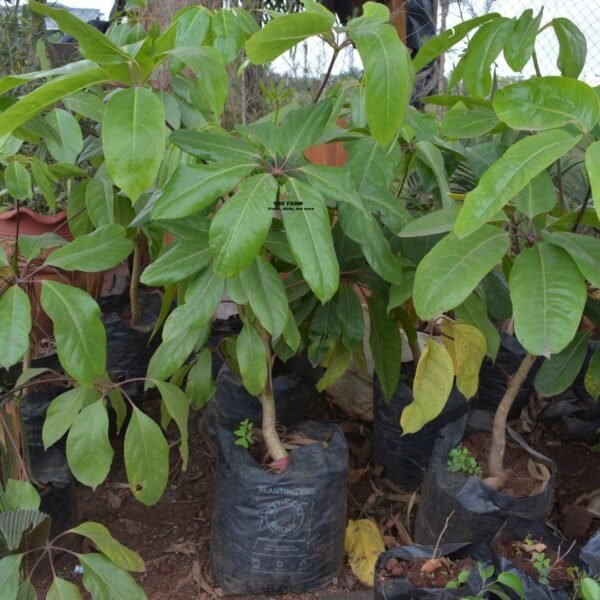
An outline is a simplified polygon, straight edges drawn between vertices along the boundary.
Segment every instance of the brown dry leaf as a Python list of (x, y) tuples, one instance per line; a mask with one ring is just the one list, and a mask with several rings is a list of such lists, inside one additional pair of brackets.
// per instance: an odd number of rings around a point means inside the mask
[(424, 563), (419, 571), (426, 573), (433, 573), (439, 569), (443, 566), (443, 562), (441, 558), (431, 558)]
[(354, 484), (359, 482), (364, 476), (368, 469), (350, 469), (348, 475), (348, 481), (350, 484)]
[(197, 546), (194, 542), (187, 541), (172, 544), (167, 548), (165, 549), (165, 553), (182, 554), (189, 556), (196, 554), (197, 550)]
[(204, 593), (208, 594), (210, 598), (222, 597), (223, 593), (220, 588), (212, 588), (203, 576), (202, 569), (198, 561), (194, 561), (192, 568), (192, 576), (194, 580), (198, 587), (202, 589)]
[(385, 546), (383, 538), (377, 524), (373, 521), (369, 519), (361, 519), (359, 520), (350, 520), (346, 529), (345, 544), (345, 549), (348, 555), (348, 561), (353, 572), (362, 583), (368, 586), (372, 587), (374, 582), (374, 574), (375, 564), (380, 554), (385, 551)]
[(517, 544), (517, 545), (530, 554), (534, 552), (539, 553), (543, 552), (547, 549), (547, 545), (543, 543), (539, 542), (535, 542), (530, 544), (525, 542)]
[(107, 502), (109, 507), (115, 509), (117, 509), (121, 507), (123, 499), (119, 495), (109, 492), (107, 494)]
[(551, 475), (549, 470), (544, 464), (536, 462), (530, 458), (528, 461), (527, 467), (529, 475), (534, 479), (541, 482), (546, 483), (549, 481)]

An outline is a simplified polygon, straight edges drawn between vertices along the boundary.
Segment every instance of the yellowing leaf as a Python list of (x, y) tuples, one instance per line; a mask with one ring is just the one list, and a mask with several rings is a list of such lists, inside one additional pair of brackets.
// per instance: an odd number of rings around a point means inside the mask
[(341, 342), (337, 342), (330, 355), (327, 365), (327, 369), (321, 379), (317, 382), (316, 387), (320, 393), (335, 383), (346, 371), (350, 363), (352, 356), (351, 351), (344, 346)]
[(437, 325), (441, 333), (440, 339), (448, 352), (451, 358), (455, 373), (456, 375), (458, 369), (454, 337), (454, 327), (457, 323), (448, 319), (444, 319), (443, 324)]
[(353, 572), (362, 583), (371, 587), (374, 585), (374, 571), (376, 562), (380, 554), (385, 551), (385, 547), (383, 538), (375, 522), (368, 519), (361, 519), (359, 520), (349, 520), (346, 530), (345, 539), (345, 549), (348, 556), (348, 562)]
[(416, 370), (413, 386), (413, 401), (404, 410), (401, 416), (400, 423), (404, 434), (417, 432), (426, 424), (438, 416), (441, 412), (450, 394), (452, 387), (454, 375), (453, 363), (450, 355), (444, 346), (430, 338), (426, 343)]
[(456, 368), (457, 386), (460, 392), (468, 399), (472, 398), (476, 393), (478, 388), (479, 374), (482, 362), (485, 356), (487, 345), (486, 340), (482, 333), (475, 327), (467, 324), (458, 324), (453, 327), (454, 337), (454, 348), (456, 355)]

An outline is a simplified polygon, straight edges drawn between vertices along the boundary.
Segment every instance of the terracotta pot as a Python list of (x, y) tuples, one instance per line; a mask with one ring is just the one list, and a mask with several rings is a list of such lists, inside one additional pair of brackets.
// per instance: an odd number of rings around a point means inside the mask
[(341, 167), (345, 165), (348, 158), (348, 155), (342, 143), (340, 142), (332, 142), (330, 143), (317, 145), (307, 149), (304, 154), (306, 158), (316, 165)]
[[(67, 216), (65, 210), (53, 215), (42, 215), (35, 212), (28, 208), (24, 207), (19, 209), (19, 235), (39, 235), (44, 233), (53, 232), (67, 240), (72, 241), (73, 237), (67, 225)], [(17, 215), (17, 209), (13, 209), (4, 212), (0, 212), (0, 240), (3, 242), (7, 241), (11, 243), (14, 242), (16, 233)], [(3, 243), (6, 249), (7, 245)]]

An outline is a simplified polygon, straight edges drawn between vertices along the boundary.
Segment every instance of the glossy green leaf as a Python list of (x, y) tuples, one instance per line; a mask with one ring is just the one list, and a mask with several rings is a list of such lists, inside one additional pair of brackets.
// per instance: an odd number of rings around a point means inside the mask
[(60, 109), (54, 109), (45, 117), (47, 121), (56, 133), (55, 137), (46, 136), (45, 141), (46, 145), (52, 157), (58, 162), (71, 163), (75, 163), (79, 154), (83, 149), (83, 136), (79, 124), (73, 115), (67, 111)]
[(546, 241), (562, 248), (567, 251), (586, 279), (596, 288), (600, 288), (600, 240), (592, 236), (565, 232), (558, 232), (550, 233), (543, 231), (542, 236)]
[(442, 123), (442, 132), (447, 136), (460, 139), (466, 139), (478, 137), (490, 132), (500, 123), (492, 108), (480, 106), (467, 107), (461, 102), (457, 102), (446, 114)]
[(586, 288), (584, 279), (571, 258), (563, 249), (546, 242), (542, 242), (521, 252), (517, 257), (510, 273), (509, 284), (513, 306), (515, 326), (515, 335), (530, 354), (548, 356), (560, 352), (571, 342), (578, 328), (586, 298)]
[(78, 114), (86, 118), (100, 123), (102, 122), (105, 110), (105, 105), (101, 98), (93, 93), (83, 91), (85, 92), (79, 92), (64, 99), (63, 103), (70, 111)]
[(464, 204), (455, 224), (454, 230), (457, 235), (462, 238), (472, 233), (497, 214), (509, 200), (515, 196), (534, 178), (571, 149), (581, 139), (561, 130), (552, 130), (524, 138), (514, 144), (483, 174), (477, 187), (466, 196)]
[(100, 551), (117, 566), (128, 571), (144, 572), (145, 568), (144, 562), (137, 553), (127, 548), (114, 538), (106, 527), (98, 523), (92, 522), (85, 522), (70, 530), (69, 533), (78, 534), (91, 540)]
[(38, 2), (30, 1), (29, 5), (32, 10), (53, 20), (62, 32), (77, 39), (79, 51), (83, 57), (96, 62), (110, 64), (123, 63), (132, 59), (123, 49), (117, 46), (97, 29), (83, 21), (64, 9), (54, 8)]
[(454, 369), (450, 355), (444, 346), (432, 339), (428, 339), (422, 352), (415, 374), (413, 385), (413, 401), (403, 410), (400, 421), (400, 425), (404, 434), (415, 433), (441, 413), (451, 392), (454, 378)]
[(525, 598), (523, 586), (523, 583), (520, 578), (517, 574), (509, 571), (505, 572), (498, 573), (498, 582), (507, 587), (515, 591), (518, 595), (521, 600)]
[(233, 10), (223, 9), (215, 12), (211, 20), (212, 32), (215, 37), (213, 44), (223, 55), (227, 63), (234, 61), (238, 56), (241, 49), (248, 36), (244, 30), (244, 21)]
[(182, 460), (182, 468), (185, 472), (187, 468), (189, 454), (188, 439), (188, 433), (189, 401), (187, 397), (181, 389), (171, 383), (162, 382), (157, 380), (155, 383), (160, 393), (167, 411), (176, 423), (180, 433), (180, 453)]
[(452, 230), (460, 209), (457, 205), (446, 208), (429, 213), (407, 224), (397, 235), (402, 238), (421, 237), (446, 233)]
[(563, 76), (577, 79), (581, 73), (585, 64), (587, 52), (587, 44), (585, 36), (577, 26), (571, 20), (564, 18), (556, 18), (550, 21), (559, 43), (559, 53), (557, 61), (557, 65)]
[(315, 144), (321, 136), (329, 120), (333, 107), (333, 103), (329, 98), (316, 104), (287, 112), (282, 119), (279, 135), (279, 152), (284, 156), (289, 156), (298, 153)]
[(560, 394), (569, 388), (573, 383), (581, 370), (587, 352), (589, 337), (589, 332), (578, 332), (570, 343), (559, 353), (552, 356), (544, 362), (536, 374), (534, 382), (537, 393), (548, 398)]
[(206, 405), (213, 396), (216, 390), (216, 385), (212, 378), (212, 354), (210, 350), (205, 348), (197, 356), (196, 361), (188, 373), (185, 391), (193, 409), (197, 410)]
[(442, 204), (444, 208), (449, 208), (453, 206), (453, 202), (448, 198), (449, 189), (448, 180), (443, 157), (440, 150), (430, 142), (426, 141), (421, 141), (416, 143), (416, 156), (431, 169), (437, 182), (441, 198)]
[(257, 396), (263, 392), (267, 383), (268, 369), (268, 358), (265, 343), (256, 329), (251, 322), (246, 322), (243, 326), (242, 330), (238, 336), (236, 343), (236, 356), (244, 386), (251, 395)]
[(241, 162), (253, 162), (259, 159), (255, 148), (244, 140), (224, 132), (208, 130), (204, 131), (198, 131), (182, 129), (172, 133), (169, 139), (174, 144), (186, 152), (205, 161), (218, 161), (235, 159)]
[(53, 321), (58, 356), (65, 371), (83, 385), (91, 384), (97, 376), (102, 375), (106, 367), (106, 333), (100, 318), (100, 310), (96, 302), (84, 291), (58, 282), (44, 281), (42, 285), (41, 303), (44, 310)]
[(136, 407), (134, 407), (125, 436), (124, 447), (124, 457), (127, 476), (132, 494), (145, 505), (153, 505), (160, 499), (167, 484), (169, 469), (169, 449), (168, 444), (159, 427), (153, 420)]
[(591, 131), (600, 117), (600, 100), (593, 88), (583, 82), (562, 77), (540, 77), (512, 84), (498, 90), (493, 99), (493, 106), (498, 118), (514, 129), (529, 131), (552, 129), (572, 124), (585, 132)]
[(365, 96), (367, 120), (373, 137), (383, 146), (393, 140), (404, 121), (412, 93), (414, 78), (414, 69), (407, 49), (400, 39), (394, 27), (386, 22), (390, 13), (383, 14), (382, 6), (368, 1), (363, 7), (363, 17), (349, 21), (347, 28), (363, 62), (366, 91)]
[(412, 296), (413, 291), (415, 272), (411, 270), (407, 273), (403, 273), (403, 281), (399, 284), (391, 284), (389, 291), (389, 300), (387, 310), (389, 312), (393, 309), (403, 305)]
[(288, 312), (288, 319), (285, 327), (282, 333), (282, 338), (293, 353), (297, 352), (302, 342), (301, 335), (295, 320), (294, 315), (290, 309)]
[(461, 304), (490, 270), (501, 260), (508, 247), (508, 234), (503, 230), (489, 225), (485, 225), (464, 239), (459, 239), (452, 232), (446, 236), (423, 258), (416, 270), (413, 299), (416, 311), (424, 319), (431, 319)]
[(117, 224), (103, 226), (89, 234), (81, 236), (68, 244), (52, 252), (44, 264), (67, 270), (75, 270), (87, 272), (100, 272), (112, 268), (124, 260), (133, 250), (133, 242), (126, 237), (126, 230)]
[(0, 114), (0, 137), (12, 132), (48, 107), (52, 106), (66, 96), (87, 87), (101, 82), (109, 78), (101, 68), (93, 67), (83, 72), (57, 78), (30, 92)]
[(592, 356), (586, 373), (584, 379), (584, 385), (587, 392), (596, 400), (600, 397), (600, 349), (597, 349)]
[(29, 348), (29, 335), (32, 326), (30, 301), (26, 293), (14, 284), (0, 298), (0, 365), (6, 369), (16, 364)]
[(32, 198), (32, 184), (31, 177), (25, 166), (18, 162), (13, 161), (8, 163), (4, 172), (4, 182), (10, 196), (17, 200), (26, 200)]
[(0, 560), (0, 588), (4, 597), (8, 600), (16, 600), (18, 592), (20, 578), (19, 577), (19, 571), (22, 559), (23, 559), (23, 554), (7, 555)]
[(519, 211), (526, 215), (531, 220), (536, 216), (551, 211), (557, 202), (557, 193), (550, 175), (545, 170), (529, 182), (517, 195), (515, 199), (515, 203)]
[(82, 598), (81, 593), (77, 585), (63, 579), (56, 577), (54, 577), (51, 585), (46, 596), (46, 600), (81, 600)]
[(64, 238), (55, 233), (48, 232), (37, 235), (19, 235), (19, 249), (21, 253), (26, 259), (27, 261), (31, 261), (41, 256), (44, 251), (45, 250), (62, 246), (66, 244), (67, 242)]
[(114, 182), (135, 202), (153, 183), (158, 173), (165, 147), (165, 117), (163, 104), (159, 96), (152, 93), (148, 88), (138, 87), (123, 90), (113, 94), (107, 104), (102, 126), (102, 140), (107, 169)]
[(84, 387), (78, 387), (64, 392), (52, 400), (47, 410), (43, 426), (42, 437), (45, 450), (61, 438), (71, 426), (84, 405), (96, 400), (96, 396), (92, 388)]
[(209, 241), (211, 253), (214, 257), (214, 269), (221, 277), (226, 278), (236, 275), (251, 264), (263, 245), (271, 225), (273, 209), (277, 198), (278, 186), (277, 181), (269, 174), (261, 174), (244, 179), (240, 184), (238, 192), (226, 201), (218, 211), (211, 224)]
[(387, 149), (378, 144), (376, 140), (371, 137), (367, 137), (347, 144), (348, 158), (345, 169), (353, 179), (355, 188), (361, 195), (374, 189), (388, 191), (397, 175), (397, 170), (401, 161), (401, 155), (398, 151), (397, 145)]
[(527, 9), (523, 12), (517, 20), (509, 42), (504, 48), (504, 57), (507, 63), (513, 71), (521, 72), (532, 56), (535, 47), (535, 43), (543, 14), (543, 6), (536, 17), (533, 16), (533, 10)]
[(335, 383), (345, 373), (349, 366), (352, 358), (352, 351), (339, 341), (334, 347), (332, 352), (328, 358), (326, 371), (316, 384), (316, 388), (320, 392), (324, 391)]
[(398, 384), (400, 375), (402, 348), (402, 342), (399, 330), (394, 319), (387, 314), (385, 303), (379, 295), (375, 294), (368, 298), (370, 325), (370, 333), (369, 342), (374, 362), (375, 370), (385, 397), (389, 401), (392, 397)]
[(499, 13), (490, 13), (460, 23), (425, 41), (419, 50), (413, 61), (415, 72), (419, 71), (436, 58), (457, 44), (475, 28), (499, 17)]
[(109, 422), (107, 411), (102, 400), (98, 400), (81, 411), (75, 418), (67, 436), (66, 453), (70, 469), (76, 479), (85, 485), (95, 488), (105, 480), (109, 473), (114, 453), (110, 443), (108, 434)]
[[(180, 48), (199, 45), (203, 43), (210, 29), (211, 21), (211, 15), (205, 6), (194, 6), (192, 5), (177, 13), (175, 40), (175, 47)], [(170, 66), (174, 72), (179, 71), (184, 65), (174, 60), (174, 64)]]
[(364, 201), (372, 213), (380, 217), (382, 223), (394, 233), (398, 233), (404, 226), (412, 220), (412, 216), (405, 206), (403, 201), (387, 190), (372, 188), (362, 192), (361, 194)]
[(12, 479), (9, 479), (5, 486), (4, 495), (6, 502), (7, 510), (17, 510), (21, 509), (38, 511), (40, 507), (41, 501), (40, 495), (37, 490), (31, 482)]
[(131, 575), (118, 567), (106, 557), (97, 553), (79, 555), (79, 560), (83, 568), (83, 585), (91, 594), (94, 600), (148, 600), (141, 587), (139, 587)]
[(252, 162), (241, 162), (237, 160), (224, 160), (213, 164), (196, 166), (188, 165), (182, 165), (176, 170), (158, 196), (152, 210), (152, 216), (156, 219), (175, 219), (187, 217), (211, 205), (221, 196), (231, 191), (241, 178), (250, 173), (257, 165)]
[(482, 333), (486, 341), (486, 354), (495, 360), (499, 350), (501, 342), (500, 335), (497, 329), (488, 316), (485, 303), (477, 293), (473, 293), (466, 298), (464, 302), (455, 308), (455, 316), (457, 320), (474, 326)]
[(331, 298), (337, 289), (339, 280), (339, 269), (333, 243), (327, 208), (322, 196), (307, 184), (291, 177), (288, 181), (289, 197), (292, 201), (301, 202), (301, 206), (295, 206), (293, 210), (282, 210), (282, 215), (288, 241), (295, 259), (300, 268), (305, 279), (315, 294), (323, 303)]
[(402, 264), (393, 253), (387, 240), (377, 223), (371, 228), (371, 236), (369, 240), (361, 245), (362, 250), (366, 260), (376, 273), (382, 277), (386, 282), (398, 284), (402, 282)]
[(288, 305), (287, 296), (280, 275), (276, 270), (266, 259), (259, 255), (249, 267), (240, 273), (240, 278), (243, 291), (253, 311), (263, 327), (274, 337), (280, 336), (285, 328), (288, 317)]
[(342, 335), (341, 339), (343, 343), (348, 349), (353, 350), (360, 346), (363, 339), (365, 326), (364, 321), (364, 316), (361, 301), (350, 284), (344, 283), (339, 288), (336, 301), (336, 310), (339, 320)]
[(600, 220), (600, 141), (595, 141), (587, 149), (585, 155), (585, 164), (592, 192), (592, 195), (597, 216)]
[(248, 59), (255, 64), (264, 64), (270, 62), (278, 57), (286, 51), (305, 39), (311, 36), (330, 32), (335, 22), (335, 16), (331, 13), (325, 14), (310, 12), (298, 12), (281, 16), (268, 22), (262, 29), (247, 40), (245, 48)]

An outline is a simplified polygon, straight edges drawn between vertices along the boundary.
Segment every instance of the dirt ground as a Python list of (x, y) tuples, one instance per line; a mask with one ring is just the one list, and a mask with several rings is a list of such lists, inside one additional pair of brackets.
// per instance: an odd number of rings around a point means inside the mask
[[(133, 499), (126, 482), (119, 437), (115, 439), (115, 457), (112, 471), (106, 482), (94, 491), (87, 487), (77, 486), (77, 498), (80, 519), (97, 521), (107, 526), (115, 537), (141, 554), (146, 564), (147, 572), (136, 577), (150, 600), (205, 600), (226, 597), (212, 575), (209, 556), (211, 514), (214, 500), (213, 488), (215, 467), (213, 457), (199, 432), (198, 417), (197, 413), (190, 419), (190, 463), (187, 472), (183, 472), (174, 447), (172, 454), (172, 465), (168, 489), (157, 506), (147, 507)], [(348, 493), (348, 518), (373, 518), (381, 525), (386, 543), (390, 547), (411, 543), (411, 526), (419, 499), (418, 494), (400, 489), (380, 476), (380, 469), (373, 462), (372, 429), (369, 423), (346, 420), (332, 409), (327, 416), (338, 421), (346, 433), (350, 450), (350, 481)], [(554, 459), (558, 467), (555, 500), (550, 522), (569, 530), (570, 535), (583, 543), (600, 524), (583, 506), (600, 488), (600, 463), (597, 452), (585, 444), (566, 443), (550, 428), (529, 437), (537, 441), (537, 449)], [(241, 600), (345, 600), (370, 596), (368, 589), (359, 582), (345, 563), (337, 579), (329, 586), (315, 593), (260, 596), (235, 596)], [(66, 557), (59, 565), (60, 575), (75, 582), (81, 577), (74, 573), (75, 562)], [(150, 401), (141, 406), (147, 413), (154, 414), (158, 407)], [(169, 432), (175, 447), (177, 438), (174, 430)]]

